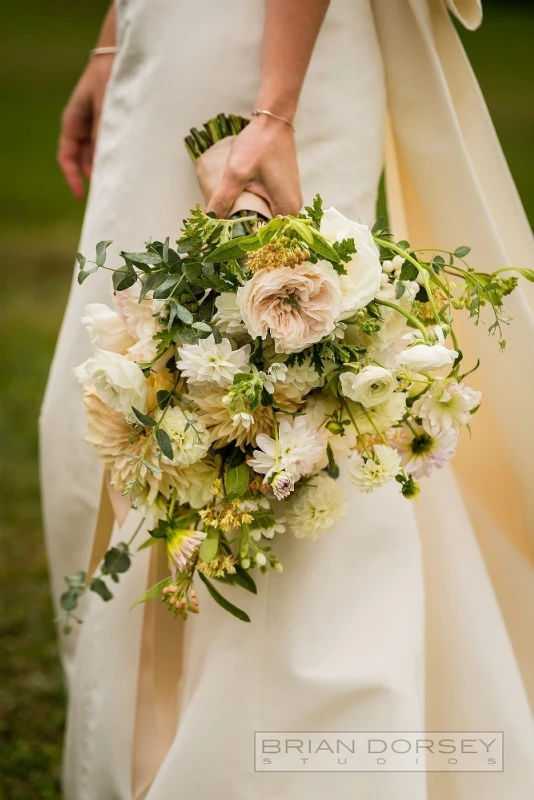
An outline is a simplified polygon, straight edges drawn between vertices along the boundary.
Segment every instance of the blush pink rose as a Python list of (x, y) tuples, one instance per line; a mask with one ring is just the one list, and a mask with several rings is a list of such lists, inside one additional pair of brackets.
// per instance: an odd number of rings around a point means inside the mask
[(269, 332), (275, 343), (276, 352), (297, 352), (318, 341), (333, 331), (341, 310), (342, 298), (339, 277), (328, 262), (320, 262), (315, 265), (305, 262), (295, 267), (282, 267), (271, 270), (262, 270), (237, 291), (237, 303), (250, 336), (265, 339)]

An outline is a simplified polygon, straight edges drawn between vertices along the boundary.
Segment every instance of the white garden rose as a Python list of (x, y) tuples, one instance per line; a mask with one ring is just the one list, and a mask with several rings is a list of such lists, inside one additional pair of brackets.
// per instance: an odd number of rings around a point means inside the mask
[(144, 413), (146, 409), (147, 387), (145, 376), (137, 364), (122, 355), (108, 351), (100, 350), (95, 350), (95, 355), (75, 370), (75, 374), (84, 386), (92, 384), (99, 398), (110, 407), (121, 412), (129, 422), (135, 422), (137, 418), (132, 410), (132, 406)]
[(422, 343), (415, 345), (400, 352), (397, 356), (395, 362), (397, 367), (403, 367), (409, 370), (417, 372), (421, 372), (438, 369), (452, 365), (458, 354), (457, 351), (451, 350), (440, 344), (430, 345)]
[(394, 391), (397, 384), (396, 377), (389, 371), (379, 366), (371, 365), (366, 367), (356, 374), (352, 372), (345, 372), (340, 375), (340, 383), (342, 394), (352, 400), (361, 404), (366, 408), (371, 408), (387, 401)]
[(318, 341), (332, 332), (341, 310), (341, 294), (339, 277), (328, 262), (311, 263), (305, 262), (295, 267), (280, 267), (272, 270), (262, 269), (237, 290), (237, 302), (249, 334), (254, 338), (259, 337), (265, 339), (269, 333), (274, 340), (276, 352), (286, 353), (297, 352)]
[(124, 355), (129, 347), (134, 343), (134, 339), (128, 331), (119, 314), (103, 304), (97, 303), (87, 304), (81, 321), (87, 331), (92, 345), (99, 349), (118, 353)]
[(213, 318), (213, 324), (217, 326), (221, 333), (231, 337), (246, 333), (246, 329), (237, 302), (236, 294), (233, 292), (223, 292), (215, 298), (215, 305), (217, 310)]
[(338, 242), (347, 239), (353, 239), (356, 247), (356, 252), (345, 266), (348, 275), (342, 277), (342, 287), (343, 299), (340, 319), (346, 319), (373, 300), (380, 288), (382, 270), (379, 257), (379, 251), (373, 239), (370, 229), (365, 225), (349, 220), (333, 207), (324, 212), (320, 227), (320, 233), (330, 242)]

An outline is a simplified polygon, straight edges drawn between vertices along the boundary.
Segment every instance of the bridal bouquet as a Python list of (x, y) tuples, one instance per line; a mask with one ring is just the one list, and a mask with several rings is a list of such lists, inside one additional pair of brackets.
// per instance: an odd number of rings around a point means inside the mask
[[(175, 616), (199, 611), (195, 580), (203, 582), (216, 602), (246, 622), (249, 616), (225, 599), (215, 584), (228, 583), (256, 592), (252, 571), (283, 570), (276, 554), (276, 539), (288, 530), (298, 538), (326, 536), (345, 515), (347, 504), (337, 478), (341, 467), (358, 492), (369, 493), (392, 482), (406, 499), (416, 498), (420, 481), (454, 457), (459, 435), (481, 403), (481, 393), (469, 387), (454, 323), (455, 312), (478, 321), (484, 305), (494, 314), (490, 329), (503, 345), (503, 298), (515, 288), (518, 278), (476, 272), (465, 263), (469, 247), (438, 253), (412, 249), (407, 241), (396, 242), (381, 220), (371, 229), (331, 208), (323, 210), (320, 195), (301, 214), (266, 220), (252, 213), (221, 221), (194, 208), (174, 248), (168, 240), (148, 242), (143, 252), (121, 252), (122, 266), (106, 265), (107, 242), (100, 242), (93, 263), (78, 253), (80, 283), (98, 269), (111, 269), (115, 307), (89, 304), (83, 317), (95, 355), (78, 368), (88, 419), (87, 441), (94, 447), (114, 489), (124, 494), (148, 522), (151, 537), (142, 545), (167, 548), (169, 577), (147, 591), (139, 602), (160, 596)], [(106, 600), (112, 596), (108, 585), (130, 566), (131, 543), (112, 547), (89, 586)], [(61, 605), (71, 614), (85, 585), (84, 572), (68, 578)], [(534, 274), (519, 269), (531, 281)]]

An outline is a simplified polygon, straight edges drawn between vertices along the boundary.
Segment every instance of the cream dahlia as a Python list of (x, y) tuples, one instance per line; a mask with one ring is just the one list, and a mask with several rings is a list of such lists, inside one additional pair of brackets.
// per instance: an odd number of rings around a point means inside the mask
[(299, 487), (287, 505), (287, 522), (296, 538), (305, 538), (316, 539), (323, 534), (332, 530), (336, 523), (342, 521), (346, 516), (348, 506), (344, 492), (338, 482), (325, 474), (321, 472)]

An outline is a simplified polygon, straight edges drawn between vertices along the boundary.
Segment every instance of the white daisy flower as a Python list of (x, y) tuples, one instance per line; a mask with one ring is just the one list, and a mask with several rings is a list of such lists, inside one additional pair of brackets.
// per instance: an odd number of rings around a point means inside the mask
[(362, 455), (353, 457), (349, 462), (349, 474), (352, 482), (359, 491), (369, 493), (391, 481), (401, 471), (401, 459), (399, 454), (391, 447), (381, 444), (377, 444), (373, 446), (374, 453), (373, 457)]
[(213, 334), (204, 339), (200, 339), (198, 344), (188, 344), (178, 348), (177, 367), (188, 381), (195, 384), (215, 383), (224, 388), (230, 386), (236, 373), (250, 371), (248, 360), (250, 353), (250, 345), (233, 350), (231, 342), (224, 337), (220, 343), (216, 343)]
[(401, 457), (401, 462), (406, 472), (412, 475), (417, 479), (430, 476), (433, 470), (442, 468), (455, 454), (458, 441), (458, 432), (451, 428), (437, 436), (431, 436), (423, 428), (412, 423), (412, 430), (405, 426), (398, 431), (393, 442)]
[(348, 506), (343, 489), (336, 480), (321, 472), (312, 478), (297, 490), (288, 505), (287, 522), (296, 538), (307, 538), (316, 539), (323, 534), (331, 530), (336, 524), (345, 518)]
[(295, 481), (299, 480), (302, 476), (310, 473), (320, 459), (324, 456), (326, 445), (316, 429), (311, 424), (310, 420), (303, 416), (295, 417), (293, 422), (284, 419), (279, 422), (278, 441), (265, 434), (258, 434), (256, 442), (259, 449), (253, 451), (254, 458), (248, 460), (250, 465), (256, 472), (265, 475), (264, 483), (268, 481), (274, 474), (282, 472), (289, 472)]

